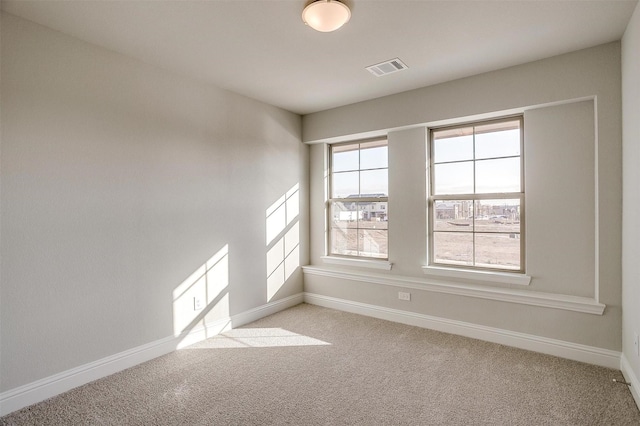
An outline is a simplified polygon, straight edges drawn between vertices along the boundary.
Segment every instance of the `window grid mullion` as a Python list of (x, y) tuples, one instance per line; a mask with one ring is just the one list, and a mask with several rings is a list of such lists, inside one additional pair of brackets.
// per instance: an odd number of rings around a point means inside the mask
[[(475, 125), (472, 131), (472, 138), (473, 144), (472, 148), (473, 154), (473, 188), (474, 196), (477, 192), (476, 171), (476, 140)], [(472, 230), (473, 234), (472, 241), (472, 265), (476, 267), (476, 238), (475, 225)], [(475, 200), (474, 198), (473, 203), (475, 207)]]
[(434, 162), (434, 165), (438, 165), (451, 164), (467, 162), (476, 161), (498, 160), (503, 159), (515, 158), (519, 158), (522, 156), (518, 155), (508, 155), (506, 156), (490, 157), (484, 158), (480, 158), (476, 160), (471, 159), (461, 160), (454, 160), (448, 161)]
[[(360, 208), (360, 203), (356, 201), (356, 251), (358, 256), (361, 256), (362, 254), (360, 243), (360, 222), (359, 218)], [(362, 193), (361, 182), (362, 169), (361, 162), (361, 144), (358, 144), (358, 193), (359, 197)]]

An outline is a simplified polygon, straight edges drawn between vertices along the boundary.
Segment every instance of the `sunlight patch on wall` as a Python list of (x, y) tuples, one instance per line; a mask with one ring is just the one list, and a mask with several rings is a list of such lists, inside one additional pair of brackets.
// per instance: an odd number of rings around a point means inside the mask
[(286, 226), (286, 196), (284, 195), (266, 210), (266, 244), (269, 245)]
[(228, 260), (229, 246), (225, 245), (178, 286), (173, 290), (173, 314), (174, 336), (182, 338), (179, 347), (207, 338), (219, 332), (207, 332), (207, 319), (212, 320), (229, 317), (229, 296), (228, 292), (229, 278), (229, 264)]
[(300, 243), (298, 216), (299, 212), (299, 184), (296, 184), (266, 210), (266, 223), (267, 245), (266, 263), (267, 283), (267, 301), (271, 301), (284, 284), (300, 266), (299, 242)]
[(186, 349), (215, 349), (238, 348), (256, 348), (279, 347), (314, 346), (325, 346), (331, 344), (311, 337), (302, 335), (280, 328), (242, 328), (228, 331), (216, 336), (190, 346)]
[(299, 224), (295, 223), (289, 231), (280, 239), (279, 239), (267, 253), (267, 298), (269, 302), (290, 276), (295, 272), (300, 265), (299, 258)]
[(266, 210), (266, 244), (269, 245), (289, 225), (299, 216), (299, 184), (296, 184)]

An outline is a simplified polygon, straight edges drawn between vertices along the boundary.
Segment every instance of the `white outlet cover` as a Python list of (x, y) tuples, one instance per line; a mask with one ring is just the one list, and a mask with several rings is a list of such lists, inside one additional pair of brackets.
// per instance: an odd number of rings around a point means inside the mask
[(200, 297), (194, 297), (194, 309), (195, 311), (202, 310), (204, 307), (204, 303), (202, 298)]
[(398, 292), (398, 299), (408, 301), (412, 300), (411, 299), (411, 293), (407, 292)]

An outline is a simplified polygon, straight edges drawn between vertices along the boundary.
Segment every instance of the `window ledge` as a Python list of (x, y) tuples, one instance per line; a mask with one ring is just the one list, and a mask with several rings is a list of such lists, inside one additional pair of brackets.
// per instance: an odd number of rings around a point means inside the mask
[(600, 303), (592, 298), (569, 295), (540, 292), (522, 289), (501, 288), (482, 285), (454, 283), (430, 278), (421, 278), (400, 276), (388, 274), (379, 274), (372, 272), (336, 270), (313, 266), (302, 266), (304, 275), (314, 275), (360, 282), (371, 284), (385, 285), (403, 289), (410, 289), (490, 300), (577, 312), (598, 315), (603, 315), (606, 305)]
[(351, 258), (347, 258), (331, 256), (322, 256), (321, 259), (324, 263), (341, 265), (346, 266), (354, 266), (366, 268), (386, 270), (391, 270), (393, 265), (391, 262), (384, 260), (358, 259)]
[(523, 274), (504, 272), (473, 270), (465, 270), (453, 268), (430, 266), (423, 266), (422, 268), (425, 275), (436, 277), (438, 277), (465, 279), (475, 281), (506, 284), (525, 285), (529, 285), (531, 281), (531, 276)]

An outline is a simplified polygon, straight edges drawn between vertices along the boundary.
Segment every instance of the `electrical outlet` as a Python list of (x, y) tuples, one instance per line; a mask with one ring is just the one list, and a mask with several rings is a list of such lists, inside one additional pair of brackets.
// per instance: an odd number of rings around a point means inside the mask
[(398, 292), (398, 299), (406, 301), (410, 301), (411, 299), (411, 293), (407, 292)]
[(640, 356), (639, 336), (637, 332), (636, 331), (634, 334), (634, 351), (636, 355), (636, 356)]
[(194, 311), (198, 311), (203, 309), (204, 307), (204, 301), (202, 297), (196, 296), (194, 298)]

